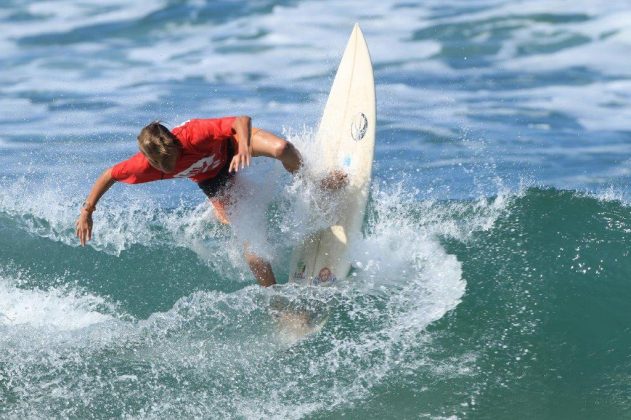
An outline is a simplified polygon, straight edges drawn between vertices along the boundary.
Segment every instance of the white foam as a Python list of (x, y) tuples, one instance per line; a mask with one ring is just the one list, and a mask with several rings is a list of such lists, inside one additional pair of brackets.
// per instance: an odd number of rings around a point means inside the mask
[[(104, 369), (95, 382), (85, 379), (71, 382), (75, 388), (70, 389), (62, 382), (56, 389), (75, 397), (78, 386), (83, 398), (89, 398), (116, 382), (139, 384), (148, 403), (142, 409), (145, 416), (163, 417), (175, 413), (203, 416), (208, 413), (238, 413), (245, 416), (294, 418), (338, 408), (369, 398), (375, 388), (406, 371), (428, 367), (424, 349), (428, 344), (427, 326), (458, 306), (466, 287), (460, 262), (443, 248), (439, 239), (446, 236), (466, 239), (475, 231), (491, 227), (509, 203), (503, 196), (491, 201), (481, 199), (474, 203), (418, 202), (414, 193), (401, 186), (374, 190), (371, 214), (366, 236), (355, 241), (352, 250), (353, 260), (363, 267), (351, 279), (340, 283), (339, 288), (305, 288), (288, 286), (266, 289), (253, 285), (231, 293), (212, 291), (197, 292), (181, 298), (167, 312), (156, 312), (145, 320), (112, 324), (102, 339), (99, 334), (78, 335), (62, 352), (73, 357), (57, 358), (57, 348), (50, 349), (45, 338), (36, 343), (22, 338), (19, 356), (35, 354), (40, 356), (27, 362), (55, 366), (57, 379), (77, 376), (73, 360), (78, 360), (79, 368), (101, 366), (104, 344), (127, 366), (134, 366), (133, 375), (123, 375), (116, 369)], [(14, 317), (13, 323), (4, 326), (18, 328), (16, 313), (31, 326), (51, 331), (55, 328), (73, 330), (108, 322), (112, 317), (98, 310), (101, 300), (69, 290), (17, 290), (12, 287), (0, 288), (0, 305), (17, 300), (18, 305), (0, 306), (4, 313)], [(270, 316), (270, 301), (278, 297), (307, 308), (331, 308), (335, 312), (321, 332), (307, 339), (288, 343), (281, 338)], [(197, 211), (208, 212), (207, 207), (157, 216), (161, 227), (169, 231), (181, 246), (190, 246), (196, 240), (203, 240), (205, 233)], [(194, 382), (204, 385), (220, 381), (238, 392), (226, 393), (211, 385), (208, 393), (191, 391), (184, 400), (164, 395), (163, 383), (154, 381), (156, 377), (172, 377), (179, 385)], [(464, 360), (450, 360), (442, 369), (450, 375), (469, 375), (467, 367), (471, 362), (468, 355)], [(275, 252), (288, 245), (275, 240), (275, 232), (267, 232), (273, 238), (267, 242)], [(24, 388), (32, 396), (47, 398), (28, 382)], [(296, 194), (311, 194), (307, 187), (295, 182)], [(288, 191), (279, 189), (270, 194), (275, 201)], [(17, 369), (12, 379), (23, 384), (26, 380)], [(262, 397), (259, 390), (264, 387), (275, 390)], [(297, 210), (290, 207), (279, 210), (288, 215)], [(38, 306), (42, 310), (34, 314), (25, 308)], [(244, 229), (253, 227), (246, 221), (242, 221)], [(312, 393), (322, 382), (328, 385)], [(295, 398), (296, 392), (307, 398)]]
[(608, 82), (594, 82), (586, 86), (561, 86), (534, 88), (515, 92), (514, 96), (522, 99), (522, 104), (534, 110), (553, 112), (560, 110), (565, 114), (571, 115), (584, 127), (589, 130), (631, 130), (631, 98), (629, 94), (631, 90), (631, 81), (610, 81)]
[(107, 302), (102, 298), (94, 295), (81, 293), (69, 288), (53, 288), (46, 290), (17, 288), (9, 279), (0, 277), (0, 326), (14, 327), (25, 326), (36, 328), (51, 328), (55, 330), (64, 331), (74, 330), (105, 322), (114, 319), (111, 315), (99, 311), (98, 307), (105, 307)]

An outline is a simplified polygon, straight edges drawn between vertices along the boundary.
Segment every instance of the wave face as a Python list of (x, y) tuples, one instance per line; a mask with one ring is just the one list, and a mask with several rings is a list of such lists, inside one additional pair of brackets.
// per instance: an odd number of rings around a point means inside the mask
[[(629, 414), (628, 348), (631, 336), (626, 326), (631, 266), (628, 257), (631, 210), (622, 203), (554, 189), (529, 189), (520, 194), (473, 201), (414, 201), (400, 190), (374, 191), (364, 239), (354, 244), (355, 264), (361, 267), (340, 289), (305, 289), (284, 285), (268, 291), (243, 281), (248, 271), (223, 251), (235, 240), (228, 233), (209, 230), (207, 251), (217, 245), (210, 264), (199, 252), (198, 238), (181, 239), (179, 248), (165, 246), (168, 228), (159, 222), (151, 228), (164, 232), (115, 256), (92, 248), (85, 250), (40, 236), (15, 215), (0, 217), (2, 267), (0, 278), (0, 322), (2, 413), (12, 416), (89, 416), (96, 412), (114, 416), (164, 417), (169, 415), (291, 418), (351, 415), (389, 417), (395, 407), (399, 416), (505, 417), (517, 411), (528, 417), (598, 417), (604, 413), (619, 418)], [(302, 309), (331, 314), (321, 332), (302, 340), (281, 334), (273, 318), (273, 301), (281, 298)], [(279, 245), (274, 265), (280, 275), (291, 248)]]
[[(0, 417), (269, 418), (510, 418), (631, 418), (631, 334), (628, 327), (630, 200), (631, 69), (627, 56), (631, 43), (631, 9), (627, 1), (504, 0), (403, 2), (394, 0), (376, 2), (296, 0), (131, 2), (120, 0), (5, 1), (0, 11), (0, 308)], [(238, 179), (238, 199), (230, 211), (232, 229), (218, 224), (202, 195), (189, 181), (165, 181), (136, 186), (115, 185), (97, 206), (93, 241), (82, 249), (73, 235), (75, 217), (90, 185), (103, 169), (134, 153), (136, 132), (149, 121), (160, 119), (173, 126), (189, 118), (249, 114), (256, 125), (290, 138), (304, 153), (308, 167), (318, 169), (320, 151), (311, 140), (351, 25), (361, 23), (374, 60), (379, 120), (373, 185), (362, 237), (352, 243), (353, 273), (335, 288), (257, 287), (243, 260), (243, 241), (270, 260), (279, 280), (286, 278), (291, 249), (310, 232), (328, 223), (335, 211), (308, 181), (290, 178), (277, 163), (259, 159)], [(278, 304), (313, 315), (324, 324), (318, 333), (304, 338), (279, 328)]]

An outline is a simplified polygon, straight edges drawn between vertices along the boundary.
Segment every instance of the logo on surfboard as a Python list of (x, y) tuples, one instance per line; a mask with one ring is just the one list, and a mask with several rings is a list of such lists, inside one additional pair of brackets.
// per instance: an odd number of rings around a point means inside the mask
[(351, 123), (351, 135), (354, 140), (359, 141), (363, 139), (367, 131), (368, 126), (368, 122), (367, 118), (364, 113), (360, 112), (356, 114)]

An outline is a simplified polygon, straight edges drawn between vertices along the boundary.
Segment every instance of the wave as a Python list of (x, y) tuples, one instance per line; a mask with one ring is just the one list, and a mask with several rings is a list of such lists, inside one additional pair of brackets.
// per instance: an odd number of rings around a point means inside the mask
[[(247, 218), (242, 227), (237, 216), (232, 234), (211, 220), (193, 222), (204, 211), (194, 208), (156, 209), (154, 216), (131, 214), (142, 234), (113, 254), (105, 241), (87, 250), (77, 248), (69, 228), (61, 229), (67, 216), (62, 212), (32, 214), (34, 208), (3, 207), (0, 224), (7, 233), (0, 242), (4, 263), (12, 266), (4, 277), (9, 280), (23, 267), (29, 267), (29, 277), (16, 288), (7, 279), (1, 302), (16, 301), (16, 305), (38, 305), (39, 317), (23, 317), (23, 322), (2, 325), (11, 331), (3, 344), (18, 349), (7, 358), (3, 374), (16, 385), (7, 390), (11, 415), (57, 414), (83, 415), (88, 400), (109, 401), (102, 384), (143, 389), (141, 399), (113, 406), (108, 414), (162, 416), (182, 409), (191, 416), (212, 412), (260, 416), (300, 417), (368, 398), (372, 389), (389, 380), (403, 363), (415, 365), (414, 353), (422, 349), (425, 328), (458, 305), (464, 291), (460, 263), (443, 249), (436, 236), (442, 223), (452, 235), (465, 235), (473, 225), (486, 226), (476, 219), (494, 217), (493, 207), (473, 209), (470, 227), (455, 227), (451, 220), (438, 215), (443, 206), (426, 205), (424, 223), (420, 223), (413, 196), (402, 187), (393, 191), (374, 190), (365, 242), (361, 240), (352, 251), (356, 269), (351, 280), (339, 288), (308, 291), (287, 285), (267, 290), (254, 285), (243, 288), (243, 280), (251, 282), (240, 256), (241, 232), (247, 232), (253, 220)], [(325, 330), (302, 342), (279, 334), (270, 313), (270, 302), (280, 297), (296, 307), (331, 311)], [(274, 241), (285, 236), (280, 222), (302, 214), (282, 197), (293, 197), (298, 187), (291, 185), (279, 191), (280, 202), (269, 204), (271, 230), (265, 244), (279, 243), (271, 254), (280, 278), (286, 278), (282, 262), (288, 258), (292, 241)], [(37, 378), (52, 369), (58, 390), (73, 401), (69, 409), (58, 399), (39, 394)], [(203, 234), (210, 244), (205, 254), (199, 251), (198, 224), (212, 228)], [(48, 316), (45, 300), (74, 320), (71, 329), (65, 317)], [(68, 291), (61, 302), (58, 289), (45, 287), (52, 277), (57, 277)], [(45, 347), (43, 337), (63, 331), (74, 339), (53, 340)], [(111, 220), (128, 216), (127, 210), (114, 207), (105, 211)], [(97, 369), (97, 377), (75, 382), (79, 372)], [(187, 393), (185, 405), (162, 393)], [(97, 296), (112, 304), (113, 314), (100, 308)], [(82, 315), (63, 309), (77, 305), (85, 311)], [(276, 392), (263, 398), (259, 391), (269, 386)], [(35, 393), (46, 400), (45, 406), (33, 403)], [(33, 341), (23, 335), (33, 330), (40, 339)], [(59, 361), (61, 349), (74, 357)], [(0, 308), (4, 314), (15, 313), (14, 307)], [(72, 389), (78, 385), (84, 398)], [(203, 257), (212, 254), (212, 265)], [(225, 249), (235, 249), (235, 258)], [(20, 362), (26, 351), (32, 355)], [(106, 241), (118, 236), (104, 235)], [(166, 245), (176, 239), (176, 247)], [(318, 390), (326, 382), (328, 390)], [(358, 382), (356, 374), (364, 371)]]
[[(121, 285), (148, 268), (136, 260), (155, 254), (184, 265), (204, 266), (190, 244), (180, 248), (172, 260), (165, 256), (170, 251), (154, 238), (113, 255), (95, 249), (91, 255), (95, 266), (109, 265), (108, 277), (93, 291), (75, 280), (91, 271), (74, 265), (76, 248), (41, 237), (5, 214), (0, 220), (3, 231), (11, 232), (11, 239), (0, 242), (3, 251), (21, 241), (56, 243), (61, 253), (33, 254), (5, 270), (0, 287), (0, 309), (6, 317), (0, 324), (5, 331), (4, 347), (16, 349), (3, 357), (2, 371), (13, 386), (5, 386), (8, 415), (81, 415), (89, 412), (90, 400), (111, 415), (163, 416), (180, 412), (190, 416), (220, 413), (249, 417), (290, 417), (368, 412), (387, 415), (389, 388), (407, 393), (406, 406), (409, 412), (461, 416), (478, 412), (502, 417), (516, 409), (535, 415), (553, 389), (556, 397), (603, 396), (613, 413), (623, 413), (628, 383), (615, 373), (629, 366), (623, 354), (607, 349), (622, 349), (631, 342), (629, 333), (614, 326), (625, 324), (629, 266), (626, 258), (631, 211), (622, 201), (551, 189), (528, 189), (521, 193), (471, 201), (418, 201), (413, 193), (401, 186), (387, 190), (373, 190), (364, 238), (353, 250), (356, 268), (350, 280), (338, 289), (303, 289), (288, 285), (267, 289), (247, 285), (215, 271), (215, 290), (202, 280), (188, 281), (174, 271), (154, 272), (151, 280), (140, 283), (134, 293), (153, 303), (138, 311), (111, 283), (113, 274), (122, 276)], [(330, 318), (321, 332), (302, 341), (285, 340), (277, 331), (270, 304), (279, 297), (297, 306), (330, 310)], [(54, 287), (33, 286), (51, 278), (47, 263), (20, 277), (18, 271), (30, 261), (60, 258), (72, 264)], [(65, 398), (39, 393), (48, 376)], [(179, 291), (163, 287), (168, 281), (180, 284)], [(510, 388), (521, 388), (521, 398), (511, 397)], [(85, 371), (99, 372), (93, 377), (76, 377)], [(555, 372), (539, 381), (541, 371)], [(230, 265), (228, 256), (218, 264)], [(274, 390), (262, 395), (262, 388)]]

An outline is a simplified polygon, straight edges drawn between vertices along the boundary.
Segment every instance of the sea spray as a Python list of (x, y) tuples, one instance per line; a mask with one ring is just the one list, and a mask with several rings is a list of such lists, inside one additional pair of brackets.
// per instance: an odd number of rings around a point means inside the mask
[[(101, 325), (108, 325), (109, 334), (118, 338), (104, 347), (91, 347), (90, 340), (65, 349), (73, 358), (54, 367), (61, 389), (66, 388), (73, 408), (66, 407), (57, 397), (48, 397), (47, 409), (16, 405), (11, 412), (24, 414), (38, 412), (63, 415), (79, 415), (89, 408), (86, 401), (100, 401), (112, 416), (149, 410), (154, 415), (169, 413), (176, 408), (213, 395), (230, 393), (233, 397), (214, 399), (211, 407), (218, 412), (240, 411), (268, 415), (279, 412), (300, 416), (312, 412), (346, 406), (351, 401), (360, 401), (399, 371), (416, 365), (417, 355), (423, 352), (425, 328), (458, 304), (465, 289), (458, 261), (444, 251), (433, 231), (423, 228), (417, 215), (390, 204), (406, 201), (404, 190), (373, 193), (372, 214), (365, 239), (359, 239), (353, 249), (359, 267), (347, 281), (340, 281), (340, 288), (320, 289), (280, 286), (266, 290), (253, 285), (230, 293), (219, 291), (199, 291), (180, 298), (170, 309), (153, 313), (146, 319), (109, 322), (105, 320), (80, 328), (87, 341), (101, 334)], [(328, 322), (321, 332), (302, 341), (289, 343), (279, 338), (270, 303), (274, 294), (310, 307), (319, 301), (331, 313)], [(195, 233), (184, 228), (194, 221), (183, 216), (181, 208), (169, 211), (160, 210), (153, 223), (144, 227), (163, 233), (150, 237), (144, 247), (159, 248), (165, 232), (178, 232), (179, 244), (196, 258), (198, 244)], [(119, 405), (105, 395), (105, 384), (117, 384), (144, 389), (142, 398)], [(188, 402), (173, 400), (165, 406), (163, 391), (174, 386), (189, 394)], [(12, 383), (22, 382), (22, 398), (35, 392), (34, 384), (26, 383), (17, 371), (11, 370)], [(280, 411), (273, 411), (269, 404), (262, 405), (258, 390), (266, 386), (272, 386), (275, 394), (267, 399)], [(100, 372), (94, 379), (76, 381), (73, 377), (86, 369)], [(231, 234), (212, 238), (228, 245), (234, 240)], [(47, 369), (47, 356), (28, 369)], [(43, 325), (39, 334), (51, 334), (56, 329)], [(82, 390), (83, 400), (70, 390), (77, 386)], [(223, 278), (222, 282), (232, 283), (235, 279)], [(162, 398), (163, 404), (149, 403)], [(373, 261), (390, 261), (379, 265)], [(225, 264), (231, 260), (224, 254)]]

